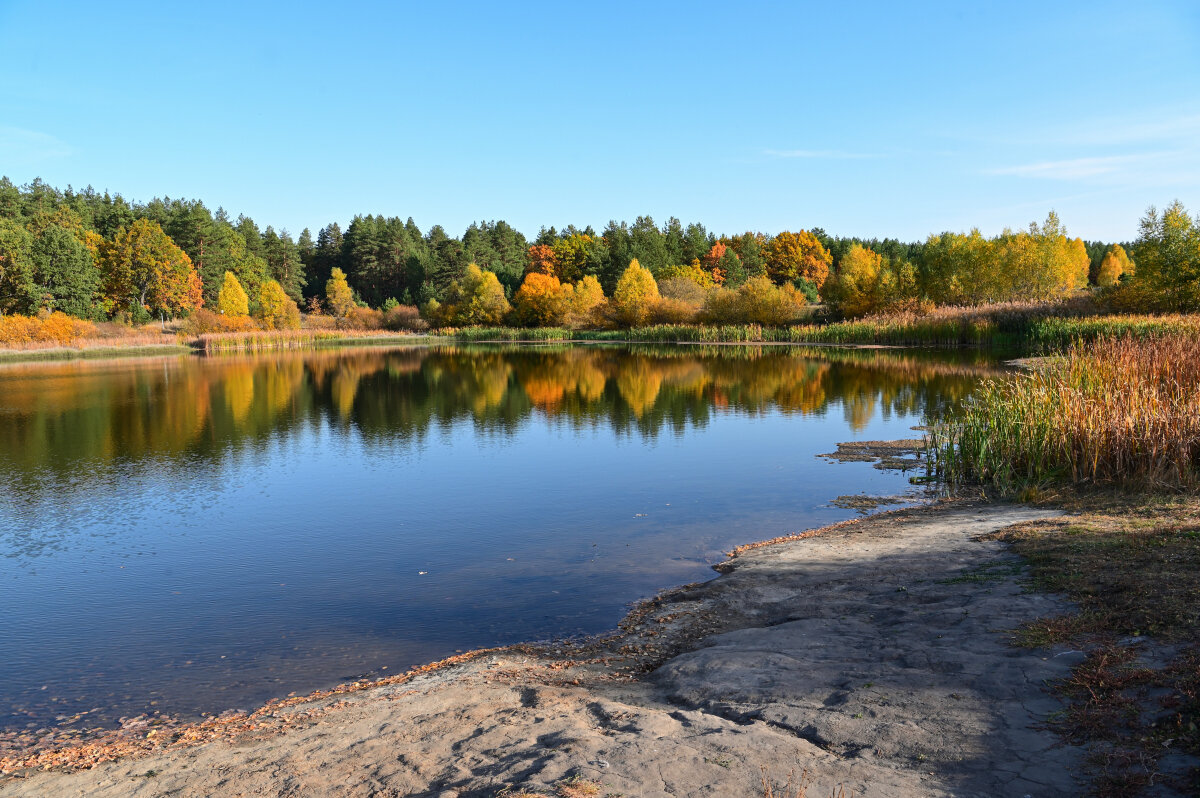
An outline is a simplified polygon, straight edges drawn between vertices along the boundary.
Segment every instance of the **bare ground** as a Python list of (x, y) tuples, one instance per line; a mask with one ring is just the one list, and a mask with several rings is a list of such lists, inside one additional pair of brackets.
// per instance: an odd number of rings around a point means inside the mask
[(514, 647), (392, 683), (331, 695), (258, 714), (232, 734), (204, 743), (164, 742), (159, 749), (73, 772), (25, 767), (0, 784), (0, 796), (450, 796), (480, 798), (531, 790), (549, 794), (570, 776), (596, 781), (600, 796), (764, 796), (763, 778), (776, 783), (775, 796), (791, 771), (809, 774), (808, 795), (825, 797), (840, 788), (856, 796), (1059, 796), (1080, 794), (1082, 753), (1037, 725), (1062, 706), (1044, 687), (1084, 658), (1078, 650), (1014, 648), (1011, 630), (1032, 619), (1069, 611), (1062, 598), (1025, 591), (1018, 582), (1020, 564), (1002, 542), (977, 538), (1012, 524), (1059, 513), (1012, 505), (953, 505), (883, 514), (770, 545), (742, 548), (714, 581), (677, 589), (637, 608), (612, 638), (553, 652)]

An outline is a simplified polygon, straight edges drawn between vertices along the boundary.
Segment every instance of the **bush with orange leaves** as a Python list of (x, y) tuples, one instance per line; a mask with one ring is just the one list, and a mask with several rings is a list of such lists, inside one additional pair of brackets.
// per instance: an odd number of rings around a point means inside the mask
[(16, 348), (22, 348), (36, 345), (55, 344), (62, 346), (74, 345), (81, 339), (95, 335), (96, 330), (95, 325), (90, 322), (74, 318), (63, 313), (56, 311), (44, 317), (32, 317), (16, 314), (0, 316), (0, 345)]
[(194, 336), (215, 333), (258, 331), (259, 327), (250, 316), (232, 316), (222, 315), (202, 307), (193, 311), (181, 326), (180, 331), (186, 335)]

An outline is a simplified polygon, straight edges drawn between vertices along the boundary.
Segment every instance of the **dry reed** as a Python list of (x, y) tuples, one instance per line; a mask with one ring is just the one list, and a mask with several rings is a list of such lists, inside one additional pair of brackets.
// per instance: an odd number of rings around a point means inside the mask
[(1050, 358), (1033, 372), (984, 383), (958, 416), (934, 430), (930, 443), (931, 462), (941, 475), (955, 481), (979, 481), (1009, 493), (1030, 486), (1057, 483), (1184, 491), (1200, 486), (1200, 347), (1194, 335), (1151, 333), (1139, 338), (1131, 334), (1072, 344), (1063, 355)]

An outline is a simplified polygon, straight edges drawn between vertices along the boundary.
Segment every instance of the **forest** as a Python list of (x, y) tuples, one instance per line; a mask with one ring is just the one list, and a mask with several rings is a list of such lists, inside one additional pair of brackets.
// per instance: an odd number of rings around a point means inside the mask
[(337, 221), (297, 236), (194, 200), (159, 198), (141, 204), (107, 192), (54, 188), (38, 180), (21, 187), (3, 177), (0, 193), (0, 343), (20, 342), (73, 320), (138, 325), (154, 320), (186, 319), (192, 333), (285, 329), (325, 325), (345, 329), (418, 329), (474, 326), (618, 328), (649, 324), (754, 324), (782, 326), (811, 320), (814, 303), (828, 321), (897, 312), (926, 312), (934, 307), (1056, 301), (1087, 292), (1108, 309), (1125, 312), (1190, 311), (1200, 307), (1200, 224), (1177, 202), (1146, 213), (1136, 242), (1108, 243), (1072, 238), (1053, 210), (1044, 221), (988, 238), (978, 231), (934, 233), (921, 242), (831, 236), (820, 228), (718, 235), (701, 225), (672, 218), (661, 226), (648, 216), (595, 228), (542, 228), (532, 241), (504, 221), (478, 221), (456, 238), (438, 224), (423, 231), (412, 218), (358, 215), (343, 229)]

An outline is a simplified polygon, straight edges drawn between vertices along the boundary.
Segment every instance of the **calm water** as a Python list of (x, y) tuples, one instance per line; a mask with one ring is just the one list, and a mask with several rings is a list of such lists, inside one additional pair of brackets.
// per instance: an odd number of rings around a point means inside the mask
[(144, 712), (187, 714), (253, 707), (269, 698), (322, 688), (369, 673), (391, 673), (465, 649), (609, 629), (632, 601), (665, 587), (715, 576), (710, 567), (731, 546), (840, 520), (854, 513), (828, 504), (841, 494), (893, 495), (913, 490), (906, 475), (816, 458), (844, 440), (910, 437), (926, 411), (963, 398), (991, 367), (927, 355), (781, 348), (437, 347), (341, 350), (251, 358), (179, 358), (0, 366), (0, 728), (35, 728), (85, 710), (88, 727)]

